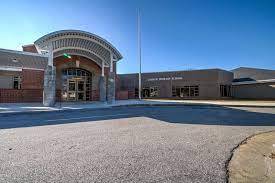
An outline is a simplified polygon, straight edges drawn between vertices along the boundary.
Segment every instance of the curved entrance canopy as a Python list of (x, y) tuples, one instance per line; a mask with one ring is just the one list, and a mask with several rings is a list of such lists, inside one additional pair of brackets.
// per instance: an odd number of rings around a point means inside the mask
[(122, 59), (122, 57), (118, 50), (106, 40), (94, 34), (88, 32), (77, 30), (60, 30), (62, 31), (57, 31), (46, 35), (38, 39), (34, 43), (37, 49), (40, 53), (44, 50), (51, 51), (53, 52), (53, 58), (63, 55), (64, 53), (83, 56), (92, 60), (96, 62), (101, 67), (103, 62), (107, 66), (112, 65), (112, 62)]

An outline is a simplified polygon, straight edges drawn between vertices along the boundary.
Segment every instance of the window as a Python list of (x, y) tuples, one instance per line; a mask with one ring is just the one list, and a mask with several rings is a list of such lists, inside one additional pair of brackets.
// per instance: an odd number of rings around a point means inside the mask
[(149, 87), (146, 87), (142, 89), (142, 94), (143, 98), (146, 98), (150, 96), (150, 91)]
[(190, 86), (190, 96), (199, 96), (199, 90), (198, 86)]
[(181, 88), (178, 88), (177, 86), (176, 91), (176, 96), (180, 96), (181, 92)]
[(189, 89), (190, 91), (189, 86), (185, 86), (182, 88), (181, 97), (191, 96), (190, 95)]
[(182, 86), (184, 87), (176, 86), (172, 86), (172, 96), (175, 97), (182, 97), (180, 98), (187, 97), (194, 97), (199, 96), (199, 86)]
[(139, 89), (137, 88), (135, 88), (135, 95), (134, 93), (136, 99), (137, 98), (139, 97)]
[(172, 96), (175, 97), (177, 96), (176, 90), (176, 86), (172, 86)]
[(159, 90), (157, 86), (152, 86), (154, 87), (150, 87), (150, 97), (157, 97), (159, 94), (158, 90), (159, 92)]
[(21, 77), (19, 76), (14, 76), (13, 79), (13, 88), (16, 89), (21, 89)]
[(158, 97), (159, 95), (159, 88), (156, 86), (152, 86), (154, 87), (147, 87), (143, 88), (142, 92), (142, 96), (145, 98), (150, 97)]
[[(62, 98), (66, 100), (91, 100), (92, 80), (92, 73), (86, 70), (78, 68), (70, 68), (66, 69), (62, 69)], [(74, 92), (78, 92), (75, 95)]]
[(231, 85), (220, 85), (220, 96), (223, 97), (231, 97)]

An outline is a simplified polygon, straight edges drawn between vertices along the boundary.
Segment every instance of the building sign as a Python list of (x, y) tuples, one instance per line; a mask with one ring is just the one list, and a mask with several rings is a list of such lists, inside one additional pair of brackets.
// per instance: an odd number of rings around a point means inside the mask
[(149, 81), (160, 81), (175, 80), (181, 80), (184, 78), (182, 77), (163, 77), (161, 78), (150, 78), (146, 80)]

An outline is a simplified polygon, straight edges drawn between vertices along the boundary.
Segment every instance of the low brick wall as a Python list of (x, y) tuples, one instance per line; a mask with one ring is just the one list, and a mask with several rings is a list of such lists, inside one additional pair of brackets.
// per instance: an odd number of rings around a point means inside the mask
[(43, 100), (43, 90), (41, 89), (22, 89), (18, 90), (14, 89), (0, 89), (0, 103), (12, 103), (29, 102), (42, 102)]
[(117, 91), (116, 94), (116, 99), (119, 100), (125, 100), (129, 99), (128, 95), (128, 91)]
[(100, 94), (99, 90), (92, 90), (91, 93), (91, 99), (89, 100), (94, 101), (99, 101), (100, 99)]
[(131, 99), (136, 99), (135, 95), (135, 91), (133, 91), (129, 90), (128, 93), (128, 98)]

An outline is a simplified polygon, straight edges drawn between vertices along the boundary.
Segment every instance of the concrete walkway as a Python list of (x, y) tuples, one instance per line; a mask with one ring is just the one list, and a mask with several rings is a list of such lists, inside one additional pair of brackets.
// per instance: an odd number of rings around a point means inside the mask
[(84, 109), (97, 109), (114, 107), (125, 106), (151, 106), (158, 105), (156, 106), (163, 105), (182, 105), (191, 106), (196, 105), (196, 106), (200, 105), (207, 106), (214, 106), (249, 107), (275, 107), (275, 101), (258, 101), (236, 100), (174, 100), (148, 99), (146, 100), (118, 100), (114, 102), (116, 103), (111, 104), (100, 102), (79, 102), (75, 103), (69, 102), (56, 103), (55, 107), (45, 107), (40, 103), (4, 103), (0, 104), (0, 113), (11, 113), (24, 112), (47, 111), (69, 110)]

